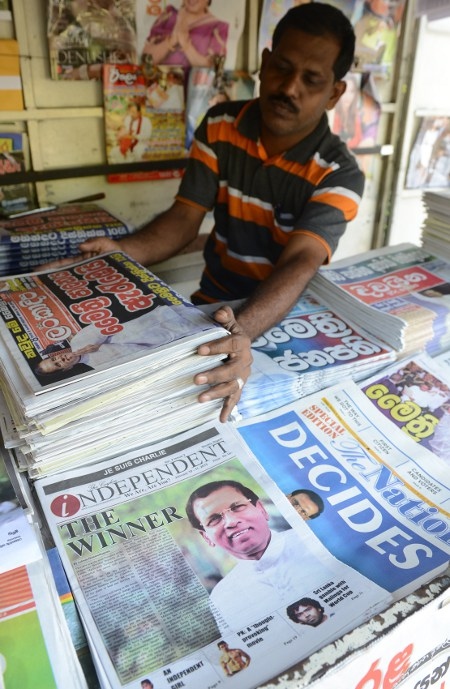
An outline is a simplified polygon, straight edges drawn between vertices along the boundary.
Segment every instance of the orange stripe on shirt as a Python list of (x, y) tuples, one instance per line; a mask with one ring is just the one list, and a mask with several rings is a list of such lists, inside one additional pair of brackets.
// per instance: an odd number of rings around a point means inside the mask
[(218, 162), (215, 156), (211, 155), (205, 150), (198, 145), (194, 139), (191, 150), (190, 157), (199, 161), (206, 165), (213, 173), (217, 175), (219, 171)]
[(339, 209), (343, 214), (346, 221), (350, 221), (356, 216), (358, 209), (358, 205), (355, 200), (343, 194), (341, 194), (331, 190), (317, 195), (311, 198), (311, 202), (323, 203)]
[(233, 122), (229, 122), (222, 119), (218, 121), (213, 121), (208, 124), (207, 132), (208, 140), (209, 142), (214, 143), (221, 141), (246, 151), (251, 156), (259, 158), (257, 142), (248, 139), (240, 134)]
[(280, 156), (276, 160), (272, 161), (269, 160), (272, 164), (288, 173), (298, 176), (314, 185), (320, 184), (323, 179), (332, 172), (333, 168), (331, 166), (323, 167), (317, 164), (315, 160), (311, 160), (306, 164), (302, 164), (292, 161), (287, 160)]
[(289, 234), (275, 224), (273, 211), (272, 207), (268, 208), (264, 208), (250, 201), (245, 201), (238, 196), (229, 195), (227, 187), (221, 185), (218, 196), (218, 202), (227, 205), (229, 214), (231, 216), (247, 222), (251, 222), (255, 223), (261, 227), (267, 228), (271, 233), (272, 240), (284, 246), (289, 241)]

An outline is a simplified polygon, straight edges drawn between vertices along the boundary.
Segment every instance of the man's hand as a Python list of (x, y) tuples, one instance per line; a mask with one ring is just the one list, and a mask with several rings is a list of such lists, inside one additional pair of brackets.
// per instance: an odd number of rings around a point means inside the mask
[(225, 353), (229, 356), (221, 365), (213, 369), (197, 374), (194, 379), (196, 385), (210, 384), (210, 389), (199, 394), (199, 402), (205, 402), (215, 399), (224, 398), (223, 406), (219, 417), (221, 422), (226, 422), (232, 410), (240, 398), (243, 385), (249, 376), (251, 371), (252, 356), (250, 339), (236, 321), (232, 309), (228, 306), (223, 306), (214, 313), (214, 319), (230, 332), (230, 335), (207, 344), (201, 345), (198, 349), (198, 355), (209, 355)]
[(53, 270), (63, 268), (74, 264), (82, 260), (93, 258), (103, 253), (122, 250), (120, 243), (107, 237), (98, 237), (87, 240), (79, 245), (80, 255), (60, 259), (43, 264), (37, 267), (35, 270), (40, 271)]

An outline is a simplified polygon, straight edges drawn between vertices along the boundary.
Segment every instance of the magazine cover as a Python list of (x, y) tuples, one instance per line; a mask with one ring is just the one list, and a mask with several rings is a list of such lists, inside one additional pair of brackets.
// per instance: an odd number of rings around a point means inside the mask
[(27, 183), (11, 184), (5, 184), (8, 175), (20, 173), (26, 170), (26, 162), (24, 152), (22, 149), (22, 135), (18, 134), (0, 133), (0, 223), (3, 217), (7, 217), (13, 214), (28, 211), (36, 207), (36, 201), (33, 186)]
[(141, 68), (133, 65), (116, 65), (105, 65), (103, 83), (107, 161), (111, 164), (152, 160), (176, 159), (185, 156), (185, 130), (184, 113), (185, 109), (184, 90), (184, 72), (182, 68), (161, 66), (145, 71)]
[[(391, 601), (385, 590), (331, 557), (226, 424), (210, 424), (104, 463), (36, 481), (36, 490), (64, 564), (76, 601), (99, 660), (112, 686), (134, 688), (147, 677), (156, 687), (181, 682), (189, 689), (232, 684), (242, 689), (255, 686), (372, 615)], [(305, 616), (305, 599), (315, 599), (317, 610)]]
[[(389, 3), (376, 0), (334, 0), (330, 3), (339, 8), (349, 19), (353, 25), (356, 34), (355, 65), (359, 70), (372, 72), (376, 74), (389, 75), (395, 62), (398, 41), (405, 4), (405, 0), (393, 0)], [(259, 31), (259, 53), (266, 47), (270, 48), (273, 31), (279, 20), (287, 11), (296, 5), (302, 4), (301, 0), (264, 0)]]
[(15, 362), (17, 369), (31, 391), (36, 394), (65, 384), (69, 381), (104, 371), (146, 356), (159, 348), (167, 348), (176, 341), (206, 334), (210, 340), (224, 332), (222, 328), (217, 328), (212, 321), (150, 272), (121, 252), (113, 252), (60, 270), (28, 274), (4, 281), (0, 295), (0, 333)]
[(450, 561), (450, 534), (448, 466), (435, 455), (386, 420), (353, 381), (349, 381), (239, 424), (238, 431), (258, 459), (314, 533), (332, 554), (391, 592), (396, 599), (410, 593), (445, 569)]
[(136, 20), (138, 53), (142, 63), (149, 61), (156, 66), (162, 64), (186, 68), (195, 67), (213, 67), (218, 59), (224, 61), (225, 69), (235, 69), (238, 45), (243, 29), (245, 20), (246, 4), (243, 0), (230, 0), (226, 3), (220, 0), (200, 0), (185, 2), (181, 0), (136, 0)]
[(190, 69), (187, 88), (186, 121), (186, 149), (189, 150), (192, 144), (194, 133), (201, 120), (209, 108), (218, 103), (231, 100), (247, 100), (253, 98), (255, 89), (255, 82), (251, 75), (242, 71), (223, 71), (211, 68), (196, 67)]
[(411, 151), (406, 178), (406, 188), (443, 188), (450, 187), (450, 117), (427, 117), (419, 118), (417, 134)]
[(47, 32), (49, 47), (51, 74), (53, 79), (76, 80), (101, 79), (103, 63), (137, 63), (135, 8), (135, 0), (95, 0), (76, 2), (69, 0), (48, 0), (48, 15)]

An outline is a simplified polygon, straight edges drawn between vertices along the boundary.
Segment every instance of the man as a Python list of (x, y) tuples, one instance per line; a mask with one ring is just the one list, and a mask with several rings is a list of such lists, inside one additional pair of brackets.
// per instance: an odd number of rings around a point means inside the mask
[(141, 685), (142, 689), (154, 689), (154, 686), (150, 679), (147, 678), (141, 681)]
[(230, 649), (228, 645), (225, 641), (221, 641), (217, 644), (221, 652), (219, 661), (226, 676), (231, 676), (246, 668), (250, 663), (250, 656), (244, 651), (240, 649)]
[(132, 320), (122, 323), (122, 331), (113, 335), (103, 335), (93, 322), (75, 333), (70, 339), (63, 342), (64, 347), (59, 350), (57, 345), (51, 345), (46, 351), (51, 350), (35, 368), (35, 372), (44, 376), (63, 371), (71, 372), (78, 363), (97, 370), (102, 370), (121, 363), (142, 357), (151, 350), (186, 336), (196, 334), (208, 327), (208, 319), (197, 309), (185, 305), (173, 306), (161, 305)]
[(219, 480), (202, 485), (192, 493), (187, 502), (186, 513), (191, 524), (210, 547), (218, 547), (235, 558), (237, 563), (212, 590), (210, 600), (219, 627), (223, 632), (236, 631), (245, 625), (263, 619), (266, 615), (298, 598), (299, 591), (313, 590), (332, 573), (308, 546), (307, 542), (291, 529), (281, 532), (273, 532), (269, 525), (269, 514), (257, 495), (249, 488), (234, 480)]
[(206, 213), (214, 207), (215, 225), (205, 248), (206, 265), (199, 289), (192, 297), (197, 304), (246, 299), (237, 312), (236, 322), (228, 309), (216, 313), (216, 319), (231, 326), (231, 337), (199, 350), (200, 354), (224, 352), (233, 355), (229, 364), (198, 375), (194, 382), (210, 384), (210, 389), (198, 397), (200, 401), (222, 397), (226, 398), (221, 418), (225, 418), (239, 398), (242, 385), (249, 375), (248, 337), (251, 341), (280, 320), (292, 307), (319, 267), (329, 260), (348, 221), (355, 217), (364, 185), (363, 176), (345, 145), (329, 131), (326, 111), (333, 109), (346, 88), (343, 78), (353, 63), (355, 38), (351, 24), (339, 10), (324, 3), (310, 3), (291, 8), (278, 24), (274, 32), (272, 50), (263, 49), (260, 76), (260, 97), (254, 101), (222, 103), (209, 110), (196, 132), (189, 162), (173, 205), (140, 231), (117, 242), (104, 237), (80, 244), (80, 250), (88, 256), (120, 248), (145, 265), (151, 265), (175, 255), (196, 237)]
[(320, 602), (310, 598), (305, 597), (288, 606), (286, 610), (287, 615), (293, 622), (314, 627), (318, 626), (327, 620), (328, 618)]
[(316, 518), (324, 511), (324, 504), (322, 499), (316, 492), (305, 489), (299, 489), (293, 491), (287, 495), (288, 499), (299, 515), (305, 521)]

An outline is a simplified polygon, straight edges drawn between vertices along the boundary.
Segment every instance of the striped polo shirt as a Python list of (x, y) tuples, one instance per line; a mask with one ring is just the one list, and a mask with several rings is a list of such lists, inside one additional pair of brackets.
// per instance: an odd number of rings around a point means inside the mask
[(199, 290), (191, 297), (196, 304), (244, 298), (250, 295), (258, 283), (270, 275), (283, 249), (292, 235), (302, 233), (315, 237), (326, 249), (329, 261), (348, 222), (355, 217), (364, 187), (364, 178), (353, 156), (342, 141), (330, 132), (326, 113), (313, 133), (284, 153), (269, 158), (260, 140), (260, 108), (257, 100), (221, 103), (210, 109), (197, 129), (186, 171), (181, 182), (177, 200), (208, 210), (214, 209), (214, 227), (207, 241), (204, 254), (206, 263)]

